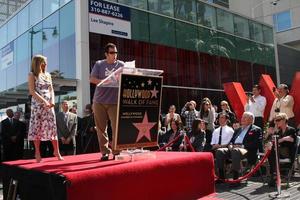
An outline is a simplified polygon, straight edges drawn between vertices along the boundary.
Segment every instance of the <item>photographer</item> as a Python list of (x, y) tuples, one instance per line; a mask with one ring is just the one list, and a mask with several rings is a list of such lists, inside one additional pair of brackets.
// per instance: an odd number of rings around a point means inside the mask
[(264, 125), (263, 120), (264, 116), (264, 112), (266, 104), (266, 99), (265, 97), (260, 95), (261, 91), (261, 87), (258, 85), (254, 85), (252, 90), (253, 94), (249, 93), (247, 96), (247, 102), (245, 106), (245, 110), (254, 114), (255, 118), (254, 124), (259, 127), (263, 130)]
[(288, 122), (290, 126), (294, 127), (296, 126), (294, 114), (293, 110), (294, 104), (294, 98), (290, 95), (289, 94), (289, 90), (287, 85), (285, 84), (280, 84), (278, 88), (276, 89), (275, 87), (273, 90), (274, 94), (276, 97), (274, 101), (270, 112), (269, 121), (272, 122), (276, 115), (280, 113), (284, 113), (286, 114), (288, 118)]
[(186, 123), (186, 127), (187, 131), (190, 131), (192, 128), (193, 121), (196, 119), (199, 114), (199, 112), (195, 109), (196, 107), (196, 102), (194, 101), (189, 101), (191, 102), (187, 102), (184, 107), (183, 107), (181, 112), (181, 116), (185, 118)]

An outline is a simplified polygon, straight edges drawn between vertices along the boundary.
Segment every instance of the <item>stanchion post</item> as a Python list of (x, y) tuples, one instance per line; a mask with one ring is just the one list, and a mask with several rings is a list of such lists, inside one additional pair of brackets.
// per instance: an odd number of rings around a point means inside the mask
[(283, 199), (291, 197), (289, 196), (291, 195), (287, 192), (282, 192), (281, 189), (281, 182), (280, 167), (279, 163), (278, 146), (278, 135), (273, 135), (274, 143), (275, 156), (276, 162), (276, 173), (277, 193), (275, 192), (269, 194), (270, 197), (274, 199)]

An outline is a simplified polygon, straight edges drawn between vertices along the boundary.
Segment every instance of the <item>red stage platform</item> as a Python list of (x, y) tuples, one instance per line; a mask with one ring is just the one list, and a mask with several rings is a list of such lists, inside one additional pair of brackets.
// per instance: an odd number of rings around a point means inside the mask
[(211, 153), (167, 152), (156, 152), (156, 158), (132, 162), (118, 161), (113, 160), (104, 162), (99, 162), (100, 154), (88, 154), (73, 156), (67, 156), (64, 161), (58, 161), (54, 158), (44, 159), (42, 163), (37, 163), (33, 160), (24, 160), (2, 163), (2, 168), (4, 184), (4, 191), (7, 191), (7, 182), (12, 178), (19, 181), (18, 190), (22, 200), (30, 199), (57, 200), (62, 199), (75, 200), (90, 199), (88, 200), (109, 199), (176, 199), (180, 200), (197, 199), (211, 194), (215, 192), (214, 183), (214, 170), (213, 157)]

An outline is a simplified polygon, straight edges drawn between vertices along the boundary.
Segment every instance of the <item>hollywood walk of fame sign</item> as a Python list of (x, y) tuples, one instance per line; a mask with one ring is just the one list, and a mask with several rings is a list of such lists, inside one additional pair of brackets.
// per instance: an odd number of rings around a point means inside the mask
[(162, 91), (162, 76), (150, 76), (127, 74), (122, 74), (119, 89), (118, 110), (116, 128), (116, 135), (114, 143), (116, 149), (132, 149), (136, 148), (156, 146), (157, 142), (159, 115), (161, 103)]

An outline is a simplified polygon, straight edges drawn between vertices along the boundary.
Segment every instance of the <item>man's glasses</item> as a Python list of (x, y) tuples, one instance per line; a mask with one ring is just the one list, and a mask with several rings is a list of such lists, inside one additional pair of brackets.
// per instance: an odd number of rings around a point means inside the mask
[(110, 54), (118, 54), (118, 52), (107, 52)]

